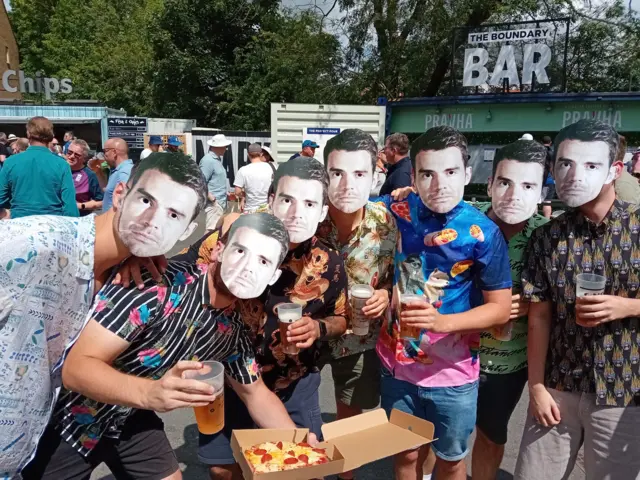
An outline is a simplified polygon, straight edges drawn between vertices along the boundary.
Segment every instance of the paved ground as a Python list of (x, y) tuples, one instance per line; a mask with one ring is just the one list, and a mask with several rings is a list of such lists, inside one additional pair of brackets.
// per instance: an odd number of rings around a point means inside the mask
[[(209, 480), (207, 469), (197, 460), (197, 452), (198, 434), (192, 410), (182, 410), (162, 415), (170, 442), (175, 449), (183, 471), (183, 479), (188, 480)], [(509, 441), (497, 480), (512, 480), (528, 403), (528, 398), (525, 393), (514, 414), (509, 427)], [(323, 372), (323, 381), (321, 385), (321, 404), (324, 422), (334, 421), (336, 411), (330, 370), (328, 366)], [(358, 480), (384, 480), (393, 478), (391, 462), (388, 458), (363, 467), (358, 473)], [(204, 233), (204, 219), (202, 215), (199, 219), (200, 226), (189, 239), (174, 248), (173, 253), (178, 251), (193, 240), (200, 238)], [(91, 480), (114, 480), (108, 469), (103, 464), (94, 473)], [(568, 480), (584, 480), (584, 473), (577, 467)], [(467, 464), (470, 466), (470, 457)]]

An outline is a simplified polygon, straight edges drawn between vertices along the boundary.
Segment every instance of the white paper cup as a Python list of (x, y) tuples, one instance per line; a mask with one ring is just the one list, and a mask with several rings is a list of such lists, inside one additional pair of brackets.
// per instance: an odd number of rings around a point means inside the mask
[(370, 321), (362, 312), (362, 308), (366, 305), (366, 302), (374, 295), (374, 290), (371, 286), (364, 284), (358, 284), (351, 287), (350, 296), (352, 311), (351, 325), (354, 335), (359, 336), (365, 336), (369, 333)]

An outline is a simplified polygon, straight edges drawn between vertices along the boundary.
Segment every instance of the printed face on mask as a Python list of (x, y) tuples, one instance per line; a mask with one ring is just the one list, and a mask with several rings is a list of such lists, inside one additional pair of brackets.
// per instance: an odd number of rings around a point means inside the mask
[(281, 272), (278, 268), (280, 263), (280, 257), (283, 246), (275, 239), (265, 235), (249, 227), (240, 227), (235, 231), (222, 252), (221, 259), (220, 276), (228, 290), (236, 297), (240, 299), (249, 299), (256, 298), (262, 294), (268, 285), (273, 285), (279, 277)]
[(422, 151), (417, 154), (415, 162), (414, 183), (422, 202), (433, 212), (443, 214), (448, 213), (462, 200), (465, 185), (469, 183), (471, 176), (471, 169), (465, 167), (461, 152), (457, 147), (450, 147), (445, 149), (437, 151), (432, 150)]
[(488, 192), (491, 197), (492, 209), (498, 218), (508, 224), (514, 225), (528, 220), (537, 211), (537, 206), (541, 201), (543, 183), (544, 167), (538, 163), (532, 162), (521, 162), (514, 160), (503, 160), (498, 164), (494, 177), (489, 181)]
[(323, 187), (320, 181), (314, 180), (307, 180), (292, 176), (284, 176), (279, 181), (271, 206), (273, 215), (284, 223), (291, 243), (298, 244), (310, 239), (315, 233), (319, 224), (326, 217), (328, 206), (323, 206)]
[(578, 207), (595, 199), (599, 194), (603, 186), (612, 182), (616, 176), (615, 167), (609, 165), (609, 146), (603, 141), (585, 142), (574, 140), (565, 140), (559, 145), (554, 168), (554, 176), (556, 183), (556, 188), (559, 199), (570, 207)]
[(359, 151), (349, 152), (342, 150), (335, 150), (329, 156), (327, 162), (327, 169), (330, 181), (328, 194), (331, 204), (339, 210), (345, 213), (355, 213), (367, 203), (374, 179), (374, 175), (370, 153), (366, 151)]
[(198, 225), (192, 220), (198, 201), (198, 197), (195, 191), (191, 188), (173, 181), (169, 176), (157, 170), (146, 170), (135, 184), (121, 200), (119, 208), (120, 214), (117, 224), (121, 240), (134, 256), (143, 257), (162, 255), (166, 253), (174, 246), (177, 241), (186, 239)]

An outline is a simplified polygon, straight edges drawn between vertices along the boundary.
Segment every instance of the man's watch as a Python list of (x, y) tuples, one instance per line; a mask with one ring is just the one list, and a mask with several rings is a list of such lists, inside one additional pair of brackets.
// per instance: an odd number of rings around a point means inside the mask
[(319, 340), (324, 341), (328, 340), (327, 336), (328, 330), (325, 322), (322, 321), (318, 321), (319, 323), (320, 336)]
[(81, 205), (81, 209), (83, 210), (86, 209), (85, 203), (82, 203)]

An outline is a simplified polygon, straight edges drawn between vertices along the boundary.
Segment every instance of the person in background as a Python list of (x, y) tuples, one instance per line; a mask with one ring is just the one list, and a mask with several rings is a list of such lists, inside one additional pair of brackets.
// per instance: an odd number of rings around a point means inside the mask
[(4, 132), (0, 132), (0, 168), (6, 159), (12, 155), (13, 153), (11, 149), (8, 144), (8, 140), (6, 135)]
[(263, 161), (274, 164), (274, 161), (271, 150), (268, 146), (263, 146), (261, 147), (262, 151)]
[(12, 218), (18, 218), (33, 215), (48, 215), (79, 216), (75, 198), (75, 190), (70, 170), (66, 161), (50, 152), (48, 145), (53, 138), (53, 124), (45, 117), (33, 117), (27, 124), (27, 135), (30, 145), (25, 152), (11, 156), (0, 171), (0, 208), (10, 208)]
[[(615, 181), (615, 192), (618, 199), (629, 203), (640, 204), (640, 185), (639, 181), (640, 177), (640, 172), (637, 173), (638, 178), (634, 178), (633, 174), (625, 168), (623, 168), (619, 176)], [(619, 142), (620, 140), (616, 161), (624, 162), (624, 158), (626, 154), (627, 146), (627, 142), (625, 137), (620, 135)], [(633, 171), (634, 165), (634, 156), (631, 157), (630, 170)], [(640, 155), (636, 153), (635, 158), (637, 164), (637, 159)]]
[[(543, 216), (550, 220), (552, 213), (552, 207), (551, 202), (556, 196), (555, 182), (551, 171), (548, 171), (543, 188), (543, 197), (542, 208)], [(547, 161), (548, 165), (552, 165), (553, 150), (551, 137), (547, 136), (543, 136), (542, 142), (547, 151)]]
[(545, 147), (538, 142), (519, 140), (497, 150), (493, 163), (492, 174), (488, 182), (488, 193), (492, 201), (475, 205), (498, 225), (508, 244), (513, 290), (510, 322), (501, 327), (482, 332), (480, 346), (480, 379), (476, 425), (476, 435), (472, 457), (472, 480), (495, 480), (504, 452), (510, 418), (521, 396), (527, 380), (527, 312), (529, 304), (521, 299), (520, 290), (523, 265), (522, 259), (528, 240), (535, 229), (549, 220), (536, 212), (542, 197), (543, 186), (549, 166)]
[(240, 203), (240, 210), (245, 213), (253, 213), (262, 207), (266, 207), (268, 198), (268, 194), (273, 178), (274, 171), (272, 167), (263, 160), (263, 151), (261, 146), (257, 142), (248, 146), (248, 155), (250, 163), (240, 168), (237, 173), (234, 180), (235, 194)]
[(409, 153), (409, 141), (407, 136), (401, 133), (395, 133), (386, 138), (385, 145), (383, 150), (387, 164), (387, 174), (386, 179), (379, 192), (380, 196), (389, 195), (395, 190), (413, 185), (412, 184), (412, 167), (411, 160), (408, 155)]
[(89, 168), (86, 165), (89, 155), (89, 146), (84, 140), (78, 139), (74, 139), (69, 147), (66, 159), (71, 168), (76, 194), (76, 201), (81, 216), (87, 215), (95, 211), (102, 209), (103, 192), (96, 174)]
[(68, 131), (64, 133), (63, 141), (65, 142), (62, 149), (62, 153), (66, 156), (67, 152), (72, 140), (76, 138), (73, 131)]
[(181, 142), (177, 136), (169, 136), (167, 140), (167, 144), (166, 145), (167, 151), (172, 152), (176, 152), (180, 151), (180, 147), (184, 145), (183, 142)]
[(311, 140), (305, 140), (302, 144), (301, 152), (296, 153), (289, 158), (289, 160), (302, 156), (312, 158), (314, 158), (315, 152), (319, 145), (315, 142)]
[(52, 141), (50, 142), (48, 147), (53, 154), (57, 155), (61, 155), (62, 150), (57, 139), (54, 137)]
[(386, 157), (384, 153), (384, 149), (380, 149), (382, 150), (378, 151), (374, 179), (370, 196), (374, 198), (380, 195), (380, 191), (386, 180), (387, 169), (386, 168)]
[[(127, 183), (131, 174), (133, 166), (133, 162), (129, 157), (129, 151), (127, 143), (122, 138), (111, 138), (105, 143), (104, 150), (105, 160), (110, 168), (110, 174), (104, 191), (102, 212), (106, 212), (111, 208), (113, 201), (113, 193), (116, 187), (120, 183)], [(94, 170), (97, 175), (98, 173)]]
[(15, 140), (12, 144), (12, 146), (13, 154), (17, 154), (26, 151), (29, 146), (29, 140), (26, 138), (22, 138), (22, 137)]
[(226, 138), (224, 134), (218, 134), (206, 142), (209, 147), (209, 151), (200, 161), (200, 168), (205, 178), (208, 188), (208, 201), (205, 209), (206, 217), (206, 229), (211, 230), (215, 229), (218, 222), (223, 215), (227, 204), (227, 174), (222, 162), (225, 152), (232, 142)]
[(140, 155), (140, 160), (145, 158), (152, 153), (158, 152), (161, 145), (163, 144), (162, 137), (158, 135), (151, 135), (149, 138), (148, 147), (143, 150)]
[[(559, 131), (554, 142), (554, 175), (559, 199), (570, 209), (533, 232), (525, 252), (522, 279), (523, 296), (530, 302), (528, 318), (528, 381), (530, 401), (514, 477), (518, 479), (541, 480), (566, 478), (574, 468), (579, 449), (583, 446), (586, 479), (637, 479), (640, 471), (640, 434), (640, 374), (638, 365), (640, 357), (640, 299), (637, 294), (640, 281), (640, 257), (638, 251), (640, 228), (640, 207), (616, 199), (613, 182), (624, 166), (617, 158), (620, 137), (609, 124), (586, 118)], [(577, 288), (577, 278), (582, 272), (605, 276), (606, 282), (602, 294), (582, 295)]]

